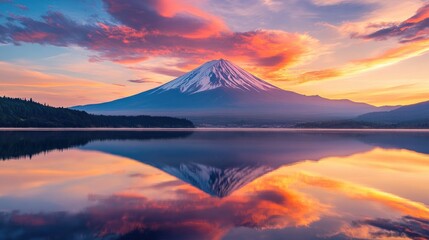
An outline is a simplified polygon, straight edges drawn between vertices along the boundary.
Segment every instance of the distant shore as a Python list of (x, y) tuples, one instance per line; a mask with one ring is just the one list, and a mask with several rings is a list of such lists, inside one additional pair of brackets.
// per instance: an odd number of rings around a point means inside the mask
[(202, 132), (207, 131), (221, 131), (226, 132), (231, 131), (256, 132), (267, 132), (271, 131), (284, 132), (429, 132), (429, 129), (344, 129), (340, 128), (336, 129), (330, 128), (223, 128), (219, 127), (219, 128), (214, 127), (208, 128), (200, 128), (195, 128), (0, 128), (0, 131), (149, 131), (167, 131), (165, 132), (174, 131), (198, 131)]

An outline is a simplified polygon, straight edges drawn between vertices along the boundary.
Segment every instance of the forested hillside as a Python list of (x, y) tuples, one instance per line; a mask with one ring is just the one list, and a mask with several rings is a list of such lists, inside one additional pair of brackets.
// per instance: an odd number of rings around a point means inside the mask
[(83, 111), (73, 110), (61, 107), (59, 108), (45, 105), (29, 100), (25, 100), (17, 98), (0, 97), (0, 127), (52, 127), (56, 128), (61, 127), (118, 127), (165, 128), (189, 128), (194, 127), (193, 123), (189, 120), (169, 117), (135, 116), (113, 116), (95, 115), (89, 114)]

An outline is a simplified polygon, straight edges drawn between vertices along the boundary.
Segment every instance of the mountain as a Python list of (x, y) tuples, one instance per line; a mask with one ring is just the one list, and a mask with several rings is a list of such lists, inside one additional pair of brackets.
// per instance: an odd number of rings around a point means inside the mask
[(419, 123), (424, 124), (429, 127), (429, 101), (419, 103), (405, 106), (404, 106), (394, 110), (382, 112), (375, 112), (362, 115), (356, 118), (356, 120), (369, 122), (373, 122), (391, 124), (415, 124)]
[(261, 92), (273, 90), (278, 88), (256, 77), (228, 61), (223, 59), (208, 62), (196, 69), (178, 78), (163, 85), (158, 88), (154, 89), (153, 93), (160, 93), (172, 90), (178, 90), (182, 93), (189, 94), (194, 94), (200, 92), (212, 90), (219, 88), (226, 89), (232, 89), (249, 93), (256, 92)]
[(370, 122), (360, 121), (352, 119), (349, 119), (345, 120), (341, 120), (323, 121), (307, 122), (295, 124), (293, 127), (296, 128), (304, 128), (329, 129), (382, 129), (397, 128), (389, 124), (378, 123)]
[(339, 119), (352, 118), (365, 113), (384, 110), (367, 104), (354, 102), (347, 100), (331, 100), (316, 96), (306, 96), (281, 89), (266, 82), (245, 71), (227, 60), (221, 59), (208, 62), (186, 74), (156, 88), (128, 97), (109, 102), (75, 107), (73, 108), (94, 113), (117, 115), (121, 114), (134, 115), (139, 114), (164, 115), (188, 118), (200, 125), (218, 125), (237, 126), (261, 124), (289, 125), (293, 123), (314, 120)]
[(429, 128), (429, 101), (400, 107), (390, 111), (375, 112), (364, 114), (353, 119), (334, 121), (325, 121), (301, 123), (294, 125), (298, 128), (357, 128), (402, 129), (425, 129)]
[(161, 127), (165, 128), (176, 127), (190, 128), (194, 127), (193, 123), (185, 119), (166, 117), (136, 116), (112, 116), (94, 115), (81, 111), (62, 108), (58, 108), (52, 107), (35, 102), (31, 100), (24, 100), (16, 98), (0, 97), (0, 127), (141, 127), (146, 128)]

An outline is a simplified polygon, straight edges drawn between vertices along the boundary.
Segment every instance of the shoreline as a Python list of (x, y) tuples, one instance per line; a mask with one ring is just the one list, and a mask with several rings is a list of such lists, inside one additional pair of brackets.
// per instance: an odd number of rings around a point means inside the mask
[(425, 132), (429, 133), (429, 129), (357, 129), (323, 128), (229, 128), (225, 127), (225, 128), (220, 127), (218, 128), (214, 127), (212, 128), (0, 128), (0, 132), (15, 131), (80, 131), (139, 131), (143, 132), (162, 131), (168, 132), (181, 131), (208, 132), (213, 132), (217, 131), (222, 132), (286, 132)]

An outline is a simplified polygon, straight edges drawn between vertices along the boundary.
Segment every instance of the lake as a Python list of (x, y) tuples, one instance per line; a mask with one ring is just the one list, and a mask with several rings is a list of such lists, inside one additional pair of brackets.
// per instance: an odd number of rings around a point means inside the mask
[(0, 131), (0, 239), (59, 239), (64, 240), (105, 239), (293, 239), (429, 239), (429, 132), (386, 131), (246, 130), (213, 130), (134, 131)]

